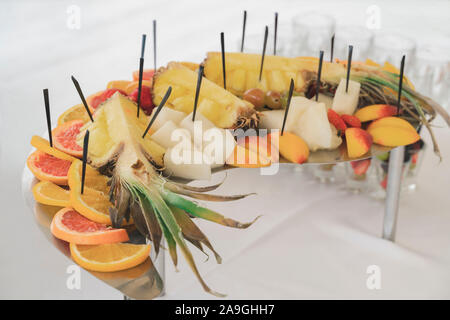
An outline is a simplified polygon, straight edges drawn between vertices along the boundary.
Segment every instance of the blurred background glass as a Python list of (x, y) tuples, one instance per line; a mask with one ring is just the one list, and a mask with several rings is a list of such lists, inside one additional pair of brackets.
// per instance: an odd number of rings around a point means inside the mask
[(327, 56), (329, 58), (331, 38), (334, 32), (336, 22), (334, 18), (328, 15), (315, 12), (307, 12), (294, 16), (292, 21), (293, 31), (293, 40), (294, 44), (293, 53), (298, 56), (318, 56), (321, 49), (325, 52), (325, 60)]
[(346, 25), (336, 26), (335, 34), (334, 53), (334, 57), (343, 60), (348, 60), (348, 49), (349, 45), (353, 45), (353, 55), (352, 57), (353, 61), (364, 61), (370, 57), (370, 51), (372, 43), (373, 35), (372, 31), (362, 26)]

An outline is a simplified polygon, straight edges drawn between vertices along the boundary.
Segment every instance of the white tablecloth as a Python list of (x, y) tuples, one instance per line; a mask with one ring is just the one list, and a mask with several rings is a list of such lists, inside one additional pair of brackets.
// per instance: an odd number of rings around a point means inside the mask
[[(67, 267), (74, 264), (54, 249), (42, 236), (21, 196), (20, 178), (32, 134), (40, 134), (45, 128), (42, 88), (49, 87), (54, 122), (63, 109), (80, 102), (69, 78), (72, 74), (77, 77), (86, 93), (98, 91), (111, 79), (129, 78), (131, 71), (137, 68), (141, 33), (151, 34), (151, 20), (157, 17), (159, 30), (159, 60), (161, 64), (176, 59), (200, 62), (206, 50), (219, 50), (219, 31), (225, 31), (227, 48), (234, 49), (240, 34), (241, 11), (246, 8), (249, 12), (249, 32), (261, 31), (263, 25), (271, 22), (273, 12), (278, 9), (281, 19), (288, 19), (296, 13), (314, 8), (315, 3), (300, 6), (292, 1), (278, 1), (275, 9), (270, 1), (246, 2), (175, 2), (155, 1), (151, 3), (115, 1), (106, 5), (81, 1), (75, 2), (82, 10), (81, 30), (69, 30), (66, 26), (68, 3), (48, 1), (7, 1), (1, 3), (3, 27), (0, 31), (2, 68), (0, 85), (1, 175), (0, 193), (4, 228), (0, 235), (0, 298), (104, 298), (121, 299), (121, 295), (86, 272), (82, 272), (81, 290), (71, 290), (66, 287)], [(444, 161), (440, 164), (429, 150), (421, 173), (419, 189), (416, 193), (402, 198), (396, 244), (380, 239), (384, 204), (362, 195), (350, 194), (332, 185), (319, 184), (310, 176), (284, 168), (277, 176), (260, 176), (257, 170), (238, 169), (230, 172), (218, 193), (231, 194), (257, 191), (257, 196), (233, 203), (207, 205), (242, 221), (248, 221), (260, 213), (264, 216), (247, 230), (236, 230), (201, 221), (201, 226), (223, 258), (224, 264), (217, 266), (212, 258), (204, 264), (202, 254), (196, 253), (202, 274), (213, 289), (227, 294), (231, 298), (450, 298), (450, 199), (449, 195), (450, 167), (450, 137), (448, 129), (435, 129), (443, 151)], [(383, 13), (383, 28), (395, 28), (424, 39), (432, 29), (434, 34), (448, 36), (448, 1), (432, 1), (423, 9), (418, 2), (398, 4), (380, 0), (379, 5)], [(212, 298), (203, 292), (184, 261), (180, 259), (179, 272), (175, 273), (171, 261), (167, 259), (167, 298)], [(372, 1), (344, 4), (325, 0), (319, 9), (336, 15), (340, 22), (363, 24), (367, 7)], [(366, 268), (375, 264), (381, 269), (381, 290), (368, 290)], [(430, 28), (426, 30), (413, 21), (428, 16)], [(409, 15), (397, 20), (394, 16), (405, 11), (405, 4)], [(149, 48), (146, 61), (152, 61)]]

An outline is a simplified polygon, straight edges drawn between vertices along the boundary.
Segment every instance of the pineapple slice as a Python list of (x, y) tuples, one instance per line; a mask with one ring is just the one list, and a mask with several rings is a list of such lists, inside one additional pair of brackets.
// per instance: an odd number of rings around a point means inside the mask
[[(261, 59), (261, 55), (257, 54), (233, 53), (226, 53), (227, 83), (227, 87), (237, 96), (242, 97), (246, 90), (255, 88), (259, 88), (265, 91), (271, 90), (285, 94), (289, 91), (290, 78), (294, 80), (296, 92), (305, 92), (312, 74), (316, 74), (318, 67), (318, 59), (305, 57), (288, 58), (286, 57), (265, 55), (263, 75), (261, 82), (259, 80), (259, 74)], [(222, 61), (220, 52), (209, 52), (204, 63), (205, 69), (205, 77), (219, 85), (223, 85), (222, 74)], [(325, 81), (338, 82), (341, 76), (345, 74), (345, 68), (341, 65), (323, 61), (322, 78)], [(242, 79), (238, 79), (239, 74), (243, 74)], [(245, 83), (244, 88), (241, 83)], [(238, 75), (235, 74), (239, 70)]]
[(139, 152), (142, 152), (146, 158), (159, 168), (164, 166), (163, 160), (165, 149), (150, 138), (151, 132), (143, 139), (142, 136), (149, 118), (141, 112), (139, 118), (136, 117), (136, 104), (126, 97), (116, 92), (95, 114), (94, 122), (89, 122), (84, 125), (77, 137), (77, 144), (82, 145), (86, 129), (90, 131), (90, 137), (88, 153), (88, 160), (93, 167), (101, 167), (113, 162), (120, 153), (126, 148), (131, 147)]
[[(225, 128), (256, 127), (257, 119), (256, 112), (252, 104), (237, 97), (208, 79), (204, 78), (202, 82), (199, 98), (199, 111), (218, 127)], [(153, 102), (158, 106), (169, 86), (172, 86), (172, 93), (165, 106), (170, 108), (188, 113), (192, 112), (194, 104), (194, 99), (197, 81), (197, 73), (179, 63), (172, 62), (165, 68), (160, 68), (154, 77), (153, 92)]]

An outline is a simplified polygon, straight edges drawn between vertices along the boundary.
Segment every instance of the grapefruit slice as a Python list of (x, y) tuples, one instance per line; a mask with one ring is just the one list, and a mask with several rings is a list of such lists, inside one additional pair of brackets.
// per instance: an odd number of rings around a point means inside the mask
[(50, 146), (49, 141), (39, 136), (33, 136), (31, 140), (31, 145), (37, 149), (38, 150), (51, 155), (57, 158), (70, 161), (71, 162), (77, 159), (57, 149)]
[(69, 191), (64, 189), (53, 183), (48, 181), (41, 181), (35, 185), (32, 189), (33, 194), (36, 202), (52, 206), (56, 206), (65, 207), (70, 205), (70, 195)]
[(93, 271), (108, 272), (114, 272), (132, 268), (144, 262), (148, 258), (150, 251), (150, 245), (140, 245), (124, 243), (93, 245), (78, 245), (70, 242), (70, 249), (73, 260), (85, 269)]
[(50, 228), (53, 235), (57, 238), (75, 244), (92, 245), (123, 242), (130, 240), (125, 229), (113, 229), (105, 225), (91, 221), (80, 214), (71, 208), (63, 208), (54, 215)]
[(81, 128), (85, 123), (81, 120), (72, 120), (62, 124), (55, 128), (52, 132), (54, 144), (55, 148), (75, 157), (81, 158), (83, 150), (81, 146), (76, 143), (76, 138), (79, 133)]
[[(83, 104), (79, 104), (70, 108), (60, 115), (58, 119), (58, 125), (61, 125), (67, 122), (74, 120), (81, 120), (85, 123), (89, 121), (91, 121), (90, 120), (89, 116), (84, 107)], [(91, 109), (91, 114), (93, 111), (93, 109)]]
[(42, 181), (49, 181), (59, 185), (68, 185), (68, 176), (67, 176), (71, 163), (70, 161), (57, 158), (51, 155), (38, 150), (30, 155), (27, 160), (27, 165), (30, 170), (35, 176), (38, 179)]

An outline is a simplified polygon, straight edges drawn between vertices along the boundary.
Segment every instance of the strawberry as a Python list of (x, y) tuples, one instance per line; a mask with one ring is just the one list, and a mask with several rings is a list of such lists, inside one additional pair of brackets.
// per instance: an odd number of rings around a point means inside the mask
[[(144, 86), (142, 86), (141, 96), (140, 103), (141, 101), (140, 106), (145, 113), (150, 115), (152, 111), (154, 106), (152, 100), (151, 90), (150, 87)], [(138, 96), (138, 88), (136, 88), (129, 96), (132, 101), (137, 102)]]
[(338, 130), (344, 132), (347, 128), (346, 124), (345, 123), (338, 113), (331, 109), (329, 109), (327, 113), (329, 122)]
[(361, 160), (351, 161), (351, 165), (356, 176), (357, 175), (362, 175), (366, 173), (371, 163), (371, 160), (369, 159), (363, 159), (365, 160)]
[(388, 175), (386, 174), (384, 178), (380, 183), (381, 187), (384, 189), (388, 188), (387, 187), (387, 185)]
[(344, 115), (341, 115), (342, 120), (346, 123), (346, 125), (350, 127), (361, 128), (361, 122), (356, 116), (343, 114)]
[(418, 156), (418, 152), (417, 152), (413, 154), (411, 159), (412, 163), (413, 164), (417, 164)]
[(119, 89), (111, 88), (113, 89), (107, 89), (97, 96), (93, 98), (91, 102), (90, 101), (90, 106), (94, 109), (95, 109), (102, 103), (112, 96), (115, 92), (118, 92), (123, 95), (126, 96), (126, 93), (123, 91)]

